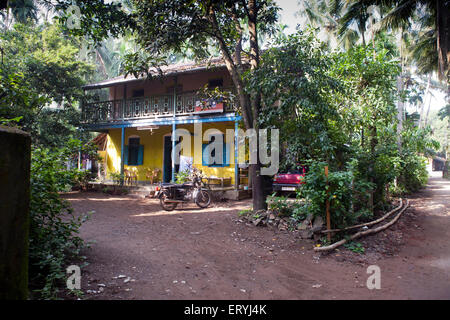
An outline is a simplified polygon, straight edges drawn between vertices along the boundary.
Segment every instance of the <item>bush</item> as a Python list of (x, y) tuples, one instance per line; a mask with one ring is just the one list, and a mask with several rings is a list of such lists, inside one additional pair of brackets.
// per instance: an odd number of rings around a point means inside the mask
[(405, 155), (403, 159), (402, 158), (401, 174), (398, 180), (400, 189), (407, 193), (416, 192), (421, 188), (425, 186), (428, 180), (427, 161), (425, 157), (413, 153)]
[(119, 172), (111, 172), (110, 175), (110, 177), (113, 181), (113, 183), (118, 184), (120, 184), (122, 180), (123, 182), (124, 180), (124, 175)]
[(443, 171), (443, 178), (448, 179), (450, 179), (450, 162), (448, 159), (445, 163)]
[(266, 200), (266, 201), (268, 205), (268, 209), (273, 211), (277, 213), (281, 217), (285, 216), (289, 216), (291, 213), (291, 209), (287, 201), (285, 200), (288, 198), (281, 196), (282, 197), (277, 197), (275, 193), (273, 194), (268, 196)]
[(366, 208), (369, 198), (370, 191), (373, 190), (373, 184), (363, 180), (356, 180), (352, 167), (345, 171), (329, 171), (328, 180), (328, 184), (325, 176), (324, 169), (326, 163), (322, 162), (312, 162), (309, 171), (306, 175), (303, 184), (297, 196), (306, 200), (303, 207), (298, 209), (300, 213), (309, 212), (316, 216), (321, 216), (326, 220), (326, 199), (330, 204), (330, 212), (332, 228), (342, 228), (353, 224), (358, 220), (365, 220), (371, 217), (372, 213)]
[(82, 239), (77, 236), (79, 228), (87, 216), (75, 217), (68, 201), (62, 199), (59, 193), (65, 189), (66, 185), (73, 183), (73, 172), (65, 170), (60, 152), (51, 152), (46, 149), (35, 149), (32, 153), (30, 189), (31, 189), (30, 202), (29, 269), (30, 286), (34, 294), (33, 298), (51, 299), (56, 298), (65, 277), (65, 269), (69, 260), (78, 258), (80, 251), (84, 244)]
[(177, 173), (176, 172), (175, 178), (176, 176), (176, 182), (177, 184), (181, 184), (185, 182), (189, 181), (190, 170), (184, 170), (186, 171), (181, 171)]

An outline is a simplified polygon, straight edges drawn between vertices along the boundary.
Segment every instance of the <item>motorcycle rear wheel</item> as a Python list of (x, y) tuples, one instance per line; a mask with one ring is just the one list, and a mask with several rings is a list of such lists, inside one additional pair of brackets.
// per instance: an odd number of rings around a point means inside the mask
[(200, 190), (197, 195), (195, 202), (200, 208), (206, 208), (210, 205), (211, 201), (211, 197), (209, 192), (205, 190)]
[(160, 197), (160, 204), (163, 209), (167, 211), (171, 211), (175, 209), (176, 208), (178, 203), (174, 202), (167, 202), (167, 201), (169, 198), (169, 192), (167, 191), (163, 191), (162, 195)]

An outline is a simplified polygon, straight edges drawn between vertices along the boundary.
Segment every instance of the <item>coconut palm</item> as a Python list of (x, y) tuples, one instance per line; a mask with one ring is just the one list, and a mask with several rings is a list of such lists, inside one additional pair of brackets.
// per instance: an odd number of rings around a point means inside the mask
[(38, 10), (34, 1), (32, 0), (9, 0), (8, 5), (9, 9), (10, 9), (15, 21), (21, 23), (26, 23), (29, 21), (33, 21), (33, 22), (37, 21), (38, 17)]
[(346, 50), (352, 46), (360, 39), (360, 35), (358, 31), (351, 28), (348, 28), (339, 35), (339, 22), (344, 14), (344, 10), (343, 2), (339, 0), (321, 0), (315, 1), (299, 0), (299, 6), (300, 8), (296, 16), (306, 19), (307, 23), (312, 26), (321, 29), (320, 36), (321, 40), (327, 43), (333, 47), (339, 46)]
[[(421, 30), (420, 36), (420, 40), (413, 50), (416, 63), (423, 72), (428, 72), (433, 69), (437, 70), (440, 78), (445, 79), (448, 75), (450, 55), (449, 49), (450, 45), (450, 1), (446, 0), (365, 0), (369, 3), (389, 8), (389, 12), (385, 15), (382, 21), (382, 27), (392, 29), (406, 29), (412, 25), (416, 20)], [(358, 3), (364, 1), (354, 1)]]

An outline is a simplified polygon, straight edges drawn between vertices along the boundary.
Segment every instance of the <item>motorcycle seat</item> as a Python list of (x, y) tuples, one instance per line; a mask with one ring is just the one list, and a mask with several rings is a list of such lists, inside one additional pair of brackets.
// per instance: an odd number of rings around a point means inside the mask
[(180, 186), (178, 184), (170, 183), (162, 183), (161, 186), (163, 187), (167, 187)]

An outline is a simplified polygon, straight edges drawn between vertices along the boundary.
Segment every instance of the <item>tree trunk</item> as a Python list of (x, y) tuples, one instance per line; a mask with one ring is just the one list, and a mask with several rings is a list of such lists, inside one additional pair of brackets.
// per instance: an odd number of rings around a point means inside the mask
[(400, 74), (397, 78), (397, 87), (399, 98), (397, 105), (397, 111), (398, 109), (397, 117), (398, 121), (397, 132), (397, 140), (399, 155), (402, 150), (402, 145), (401, 134), (403, 130), (404, 110), (404, 103), (401, 98), (401, 94), (403, 90), (403, 49), (402, 51), (403, 45), (403, 28), (400, 28), (400, 36), (398, 41), (398, 45), (400, 49)]
[[(257, 140), (256, 164), (252, 164), (250, 167), (250, 172), (252, 184), (253, 210), (259, 210), (266, 209), (265, 193), (263, 179), (260, 173), (261, 167), (259, 152), (259, 126), (258, 122), (261, 99), (261, 94), (258, 92), (251, 97), (251, 103), (253, 122), (253, 128), (256, 132)], [(248, 7), (248, 25), (249, 31), (250, 53), (250, 60), (251, 70), (256, 70), (259, 66), (260, 55), (259, 51), (257, 29), (257, 11), (256, 0), (249, 0)]]
[[(215, 35), (217, 40), (228, 71), (236, 88), (239, 99), (242, 115), (246, 129), (255, 129), (258, 138), (259, 137), (258, 124), (258, 119), (260, 107), (261, 96), (259, 93), (255, 95), (250, 96), (246, 93), (239, 66), (234, 60), (220, 31), (218, 25), (213, 7), (211, 7), (208, 13), (208, 18), (215, 30)], [(257, 11), (256, 0), (250, 0), (247, 7), (248, 17), (248, 23), (250, 46), (250, 61), (251, 69), (254, 70), (259, 67), (259, 50), (257, 32)], [(250, 165), (249, 176), (252, 186), (253, 206), (253, 210), (258, 210), (265, 209), (266, 205), (263, 184), (263, 180), (260, 174), (261, 165), (259, 157), (259, 142), (257, 142), (257, 155), (256, 163)]]
[(439, 78), (444, 81), (449, 82), (449, 74), (450, 50), (449, 52), (450, 44), (450, 2), (445, 0), (436, 0), (436, 22), (437, 40), (438, 58), (438, 62)]
[(399, 99), (397, 103), (397, 117), (398, 121), (397, 130), (397, 141), (399, 153), (401, 152), (402, 147), (401, 134), (403, 130), (404, 110), (404, 103), (401, 99), (400, 95), (403, 90), (403, 83), (402, 74), (397, 77), (397, 88), (399, 95)]
[(422, 103), (421, 108), (419, 122), (419, 128), (422, 128), (423, 126), (423, 120), (425, 108), (426, 102), (426, 100), (428, 96), (430, 88), (431, 80), (431, 72), (428, 77), (427, 85), (426, 90), (424, 94), (424, 99)]

